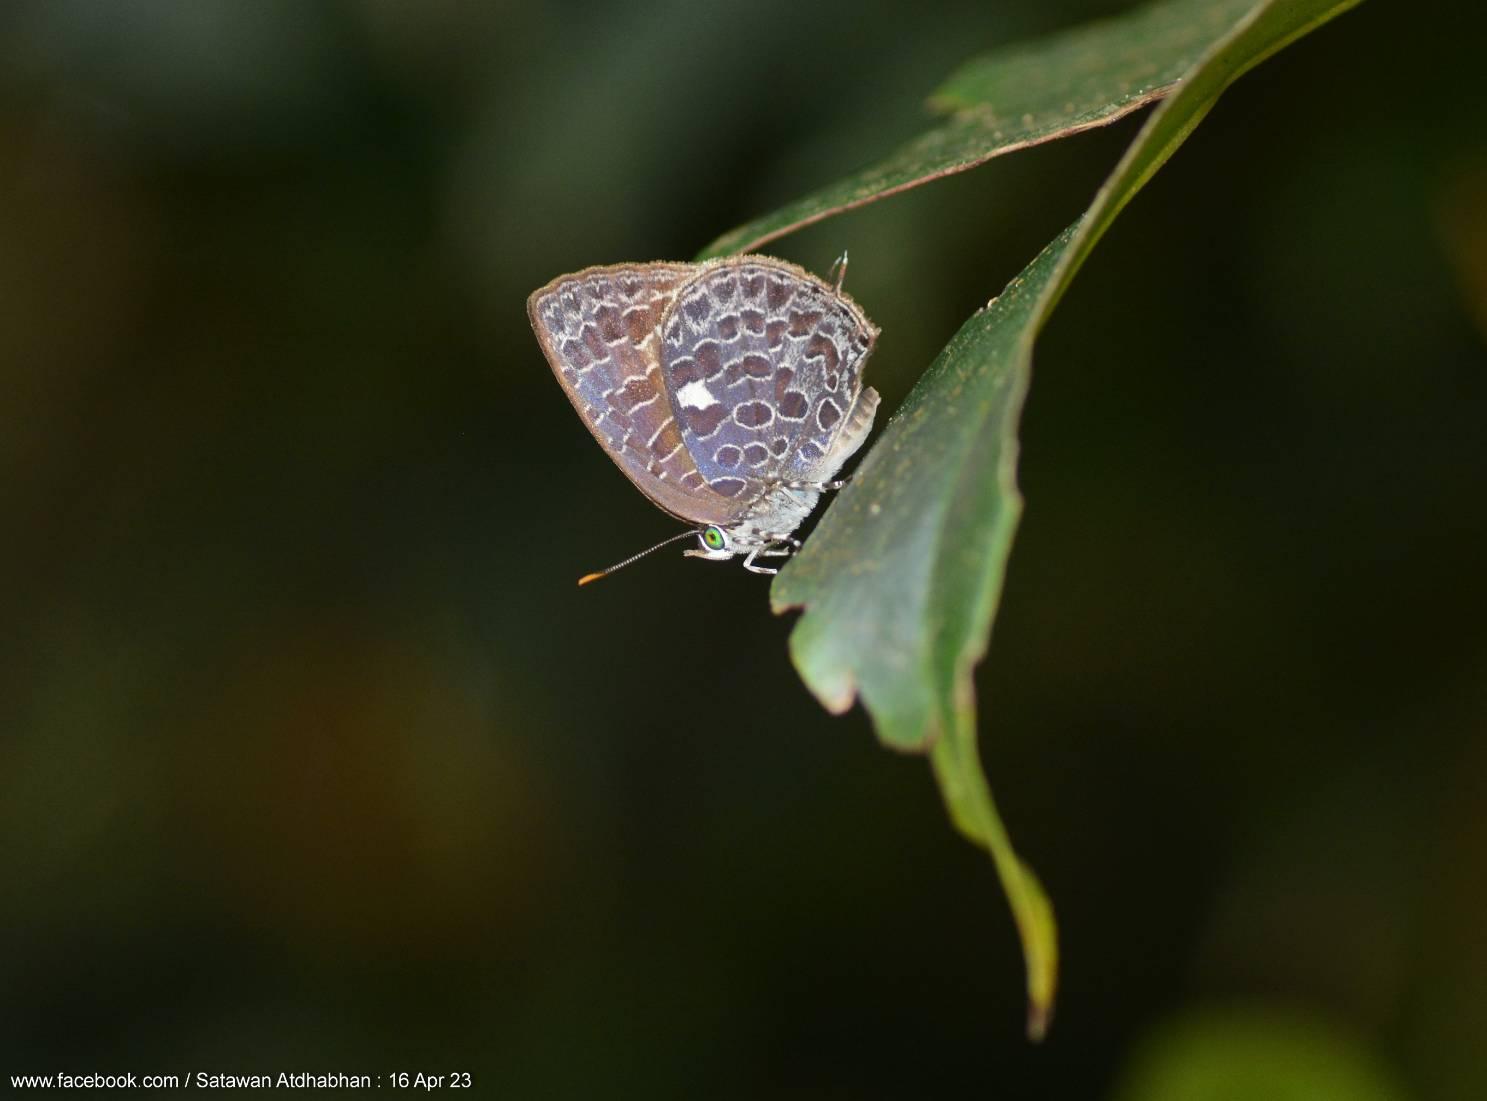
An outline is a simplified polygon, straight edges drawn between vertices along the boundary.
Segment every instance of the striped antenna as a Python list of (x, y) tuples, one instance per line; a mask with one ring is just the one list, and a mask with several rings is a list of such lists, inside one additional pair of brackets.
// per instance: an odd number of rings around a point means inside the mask
[(625, 567), (665, 546), (683, 539), (696, 536), (699, 529), (688, 529), (664, 540), (653, 546), (607, 568), (593, 573), (586, 574), (578, 580), (578, 585), (582, 586), (606, 576)]

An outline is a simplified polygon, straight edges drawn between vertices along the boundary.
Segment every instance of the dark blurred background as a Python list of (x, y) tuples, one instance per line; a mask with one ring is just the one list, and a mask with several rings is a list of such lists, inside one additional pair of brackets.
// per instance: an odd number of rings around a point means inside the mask
[[(1018, 943), (990, 864), (950, 829), (923, 761), (882, 751), (861, 712), (830, 719), (794, 677), (763, 578), (667, 552), (582, 592), (573, 580), (675, 531), (610, 465), (560, 394), (526, 324), (524, 296), (554, 275), (595, 263), (689, 257), (720, 231), (864, 164), (917, 132), (926, 94), (967, 55), (1123, 9), (1115, 0), (557, 4), (53, 1), (0, 10), (0, 900), (0, 1074), (93, 1071), (465, 1071), (503, 1097), (1065, 1098), (1477, 1098), (1487, 1095), (1487, 523), (1487, 129), (1478, 73), (1487, 13), (1460, 3), (1428, 20), (1396, 5), (1366, 4), (1246, 76), (1123, 216), (1075, 283), (1039, 346), (1021, 465), (1028, 506), (981, 690), (985, 755), (1009, 828), (1059, 906), (1064, 962), (1059, 1018), (1042, 1047), (1025, 1043)], [(891, 410), (958, 325), (1081, 211), (1140, 123), (1138, 117), (831, 220), (768, 249), (819, 271), (850, 247), (850, 289), (884, 331), (869, 373)]]

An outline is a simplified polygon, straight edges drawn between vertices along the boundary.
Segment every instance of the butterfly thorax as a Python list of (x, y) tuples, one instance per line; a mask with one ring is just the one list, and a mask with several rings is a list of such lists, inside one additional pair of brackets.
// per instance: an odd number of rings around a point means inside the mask
[(820, 491), (776, 485), (765, 490), (746, 512), (732, 522), (721, 525), (740, 546), (773, 544), (788, 539), (813, 511), (820, 497)]

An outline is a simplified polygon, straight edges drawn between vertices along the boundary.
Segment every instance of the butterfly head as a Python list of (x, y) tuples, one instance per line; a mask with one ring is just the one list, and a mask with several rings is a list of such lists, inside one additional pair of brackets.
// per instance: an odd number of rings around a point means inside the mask
[(699, 544), (699, 548), (685, 550), (683, 555), (714, 560), (729, 560), (738, 553), (731, 538), (726, 530), (715, 525), (710, 525), (696, 532)]

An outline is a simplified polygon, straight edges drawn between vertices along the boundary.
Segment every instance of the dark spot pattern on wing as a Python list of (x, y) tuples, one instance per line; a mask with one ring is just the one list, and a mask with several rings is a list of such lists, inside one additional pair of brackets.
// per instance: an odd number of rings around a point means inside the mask
[[(661, 323), (681, 287), (702, 268), (692, 264), (650, 264), (597, 268), (555, 280), (532, 295), (527, 304), (533, 327), (557, 379), (585, 424), (624, 473), (659, 506), (694, 523), (718, 523), (737, 509), (735, 504), (710, 489), (697, 471), (663, 379)], [(717, 348), (711, 350), (714, 373), (723, 370)], [(709, 366), (704, 356), (694, 367), (701, 378)]]
[[(662, 371), (667, 395), (681, 425), (683, 439), (702, 477), (718, 492), (726, 485), (730, 496), (757, 496), (765, 485), (784, 480), (828, 480), (821, 468), (845, 416), (861, 389), (860, 371), (877, 333), (858, 308), (831, 287), (791, 266), (762, 258), (746, 257), (708, 265), (680, 289), (662, 321)], [(742, 477), (753, 487), (748, 495), (737, 485)]]

